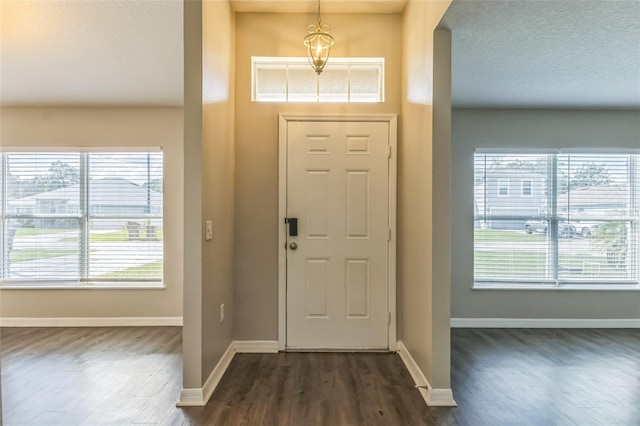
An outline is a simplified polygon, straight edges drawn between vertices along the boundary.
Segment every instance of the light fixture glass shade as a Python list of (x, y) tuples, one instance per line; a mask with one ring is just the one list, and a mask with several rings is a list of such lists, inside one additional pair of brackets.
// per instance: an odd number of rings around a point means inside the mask
[(330, 55), (331, 48), (334, 42), (334, 38), (329, 33), (330, 25), (320, 23), (320, 18), (318, 15), (318, 21), (317, 25), (309, 25), (309, 34), (304, 38), (304, 43), (307, 47), (307, 51), (309, 63), (318, 75), (321, 74), (325, 66)]

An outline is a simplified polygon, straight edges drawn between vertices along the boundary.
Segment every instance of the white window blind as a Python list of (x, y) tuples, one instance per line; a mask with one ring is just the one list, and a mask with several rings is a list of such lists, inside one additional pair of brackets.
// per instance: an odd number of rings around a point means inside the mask
[(384, 58), (331, 58), (320, 75), (317, 75), (309, 65), (307, 58), (267, 57), (252, 57), (252, 100), (259, 102), (336, 102), (340, 103), (357, 102), (384, 102)]
[[(638, 283), (640, 256), (639, 252), (640, 188), (638, 173), (638, 155), (625, 154), (587, 153), (522, 154), (506, 153), (476, 153), (474, 171), (475, 230), (474, 235), (474, 277), (476, 285), (484, 283), (529, 283), (559, 285), (567, 284)], [(518, 187), (521, 191), (505, 189)]]
[(161, 152), (94, 152), (86, 153), (34, 152), (1, 153), (2, 165), (2, 218), (0, 278), (3, 284), (38, 285), (48, 284), (57, 285), (91, 282), (161, 282), (163, 267), (163, 201), (162, 188), (163, 160)]

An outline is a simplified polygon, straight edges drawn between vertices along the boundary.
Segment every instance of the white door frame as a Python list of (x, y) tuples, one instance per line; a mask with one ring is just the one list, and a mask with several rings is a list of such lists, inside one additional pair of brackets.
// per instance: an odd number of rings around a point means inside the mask
[(389, 141), (391, 149), (389, 164), (389, 227), (391, 232), (389, 244), (389, 280), (388, 299), (389, 319), (388, 324), (389, 350), (395, 353), (397, 341), (396, 294), (396, 218), (397, 196), (397, 115), (392, 114), (327, 115), (323, 114), (279, 114), (279, 196), (278, 233), (279, 260), (278, 269), (279, 290), (278, 301), (279, 308), (278, 323), (278, 346), (280, 351), (286, 350), (287, 295), (286, 291), (287, 253), (285, 248), (287, 240), (284, 220), (286, 216), (287, 202), (287, 137), (287, 124), (292, 121), (335, 122), (389, 122)]

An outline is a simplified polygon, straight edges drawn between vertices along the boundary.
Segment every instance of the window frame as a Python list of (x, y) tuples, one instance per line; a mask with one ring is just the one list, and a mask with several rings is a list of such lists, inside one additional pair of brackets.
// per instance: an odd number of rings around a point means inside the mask
[[(521, 179), (521, 196), (524, 197), (533, 197), (533, 181), (530, 179)], [(525, 191), (526, 185), (525, 187), (525, 182), (528, 182), (528, 189), (529, 193), (525, 195)]]
[[(347, 93), (343, 95), (347, 100), (335, 99), (322, 99), (320, 85), (320, 76), (314, 74), (316, 90), (313, 97), (306, 98), (302, 97), (290, 99), (289, 90), (289, 69), (296, 69), (310, 70), (308, 59), (304, 57), (269, 57), (251, 56), (251, 101), (259, 103), (374, 103), (383, 103), (385, 99), (385, 57), (363, 57), (359, 58), (345, 57), (331, 57), (325, 68), (326, 72), (335, 69), (344, 69), (348, 70)], [(352, 70), (373, 69), (378, 70), (378, 92), (375, 100), (359, 99), (352, 97), (351, 87), (352, 83), (351, 74)], [(260, 83), (257, 71), (262, 68), (282, 70), (287, 74), (285, 92), (283, 97), (265, 98), (260, 96)]]
[[(578, 150), (564, 151), (560, 150), (538, 151), (516, 150), (477, 149), (474, 154), (474, 158), (478, 155), (519, 155), (538, 154), (548, 156), (547, 175), (549, 182), (547, 186), (548, 214), (534, 218), (528, 215), (493, 215), (486, 210), (474, 213), (474, 222), (486, 223), (492, 221), (526, 220), (533, 219), (548, 222), (548, 231), (549, 251), (547, 255), (553, 257), (554, 267), (552, 279), (480, 278), (475, 277), (475, 238), (472, 239), (474, 247), (473, 266), (473, 282), (472, 289), (477, 290), (622, 290), (640, 290), (640, 188), (636, 185), (640, 185), (640, 151), (627, 151), (621, 152)], [(602, 223), (624, 222), (629, 228), (629, 234), (634, 240), (629, 246), (628, 259), (635, 263), (630, 267), (633, 272), (631, 279), (615, 279), (599, 278), (592, 280), (565, 278), (559, 278), (559, 239), (558, 232), (559, 222), (564, 219), (557, 209), (558, 189), (558, 155), (602, 154), (619, 155), (628, 155), (630, 160), (628, 174), (630, 205), (628, 215), (619, 217), (597, 220)], [(571, 215), (572, 220), (587, 220), (579, 215)], [(497, 197), (506, 197), (500, 194), (500, 185), (498, 185)], [(486, 176), (487, 163), (485, 159), (483, 172)], [(474, 176), (478, 173), (475, 169), (476, 162), (474, 159)], [(486, 182), (484, 192), (486, 198)]]
[[(164, 247), (164, 238), (162, 242), (162, 252), (163, 274), (159, 279), (144, 278), (140, 279), (130, 278), (121, 280), (111, 279), (89, 278), (88, 265), (90, 246), (89, 238), (91, 221), (98, 219), (134, 219), (141, 220), (154, 219), (164, 222), (164, 207), (165, 201), (163, 193), (162, 210), (160, 214), (128, 214), (124, 215), (91, 213), (89, 192), (90, 166), (89, 158), (91, 155), (117, 153), (143, 154), (164, 153), (161, 147), (128, 148), (124, 147), (80, 149), (76, 148), (32, 148), (26, 149), (5, 147), (0, 152), (0, 171), (2, 179), (0, 179), (0, 224), (4, 232), (0, 232), (0, 289), (77, 289), (81, 288), (92, 289), (100, 288), (131, 289), (152, 289), (165, 288)], [(53, 154), (58, 153), (79, 154), (79, 204), (77, 213), (28, 214), (8, 213), (8, 179), (9, 169), (6, 155), (17, 154)], [(5, 239), (9, 228), (9, 220), (33, 219), (78, 220), (78, 279), (16, 279), (3, 277), (9, 265), (9, 254)], [(165, 173), (165, 158), (162, 154), (162, 177)]]
[[(497, 178), (497, 197), (503, 197), (505, 198), (510, 196), (510, 179), (501, 178)], [(507, 190), (506, 191), (503, 195), (502, 190), (503, 189)]]

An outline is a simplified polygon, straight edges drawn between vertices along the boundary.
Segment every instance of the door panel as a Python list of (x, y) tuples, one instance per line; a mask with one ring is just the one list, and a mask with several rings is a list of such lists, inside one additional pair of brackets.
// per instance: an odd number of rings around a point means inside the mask
[[(287, 125), (287, 217), (298, 217), (298, 235), (287, 239), (287, 348), (329, 349), (388, 349), (389, 234), (389, 124), (385, 122), (301, 122), (290, 121)], [(290, 248), (293, 242), (298, 246), (295, 251)]]

